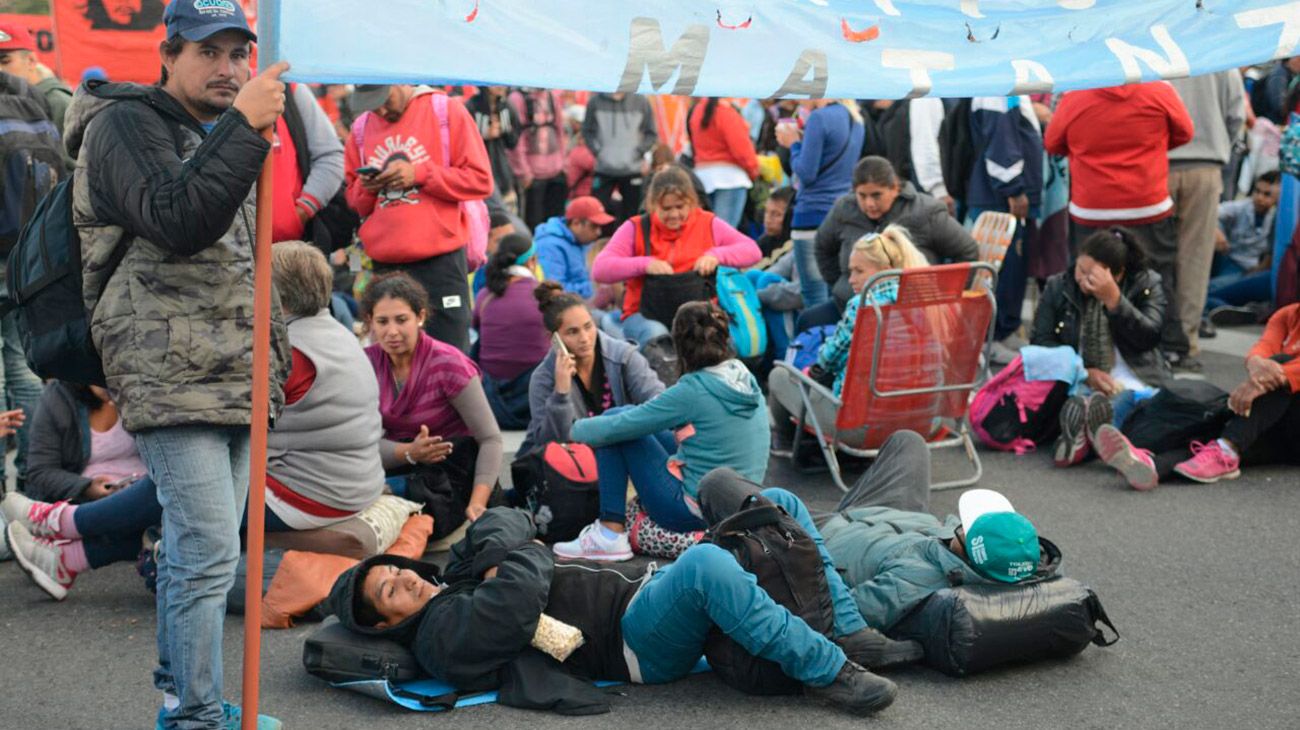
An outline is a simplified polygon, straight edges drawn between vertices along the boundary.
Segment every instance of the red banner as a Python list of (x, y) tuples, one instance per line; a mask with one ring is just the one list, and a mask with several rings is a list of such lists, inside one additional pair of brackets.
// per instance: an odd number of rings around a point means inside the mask
[[(110, 80), (152, 83), (158, 81), (161, 65), (158, 47), (165, 35), (161, 19), (167, 0), (52, 0), (52, 11), (55, 31), (59, 39), (63, 76), (76, 82), (87, 67), (102, 66)], [(251, 25), (256, 26), (256, 0), (241, 0)]]
[(48, 15), (8, 14), (0, 14), (0, 22), (24, 25), (32, 35), (37, 47), (35, 51), (40, 62), (55, 71), (56, 75), (61, 75), (52, 20)]

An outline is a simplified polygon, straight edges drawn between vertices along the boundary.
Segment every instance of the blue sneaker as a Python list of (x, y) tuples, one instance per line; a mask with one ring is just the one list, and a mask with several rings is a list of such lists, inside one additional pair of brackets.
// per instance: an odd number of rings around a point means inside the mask
[[(241, 719), (241, 708), (223, 700), (222, 705), (223, 712), (222, 727), (228, 730), (239, 730)], [(268, 716), (258, 714), (257, 730), (282, 730), (282, 723), (278, 719)], [(160, 706), (155, 725), (156, 730), (165, 730), (164, 718), (166, 713), (165, 709)]]

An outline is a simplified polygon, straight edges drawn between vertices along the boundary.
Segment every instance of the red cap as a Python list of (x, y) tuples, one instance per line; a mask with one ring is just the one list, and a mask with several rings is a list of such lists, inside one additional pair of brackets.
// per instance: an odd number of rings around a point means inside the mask
[(17, 23), (0, 23), (0, 52), (23, 50), (34, 51), (36, 46), (32, 37), (27, 28)]
[(582, 196), (574, 199), (568, 204), (565, 217), (569, 220), (588, 220), (603, 226), (612, 222), (616, 219), (607, 213), (599, 200), (592, 196)]

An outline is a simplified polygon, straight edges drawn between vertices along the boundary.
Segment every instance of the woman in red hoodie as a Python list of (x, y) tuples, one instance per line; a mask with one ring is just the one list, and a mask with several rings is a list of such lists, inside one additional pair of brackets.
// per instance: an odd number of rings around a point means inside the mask
[(688, 130), (695, 161), (695, 172), (703, 184), (709, 198), (710, 207), (718, 217), (734, 227), (739, 226), (752, 181), (758, 177), (758, 162), (747, 124), (740, 113), (729, 103), (721, 103), (717, 97), (709, 97), (705, 103), (693, 105), (688, 118)]

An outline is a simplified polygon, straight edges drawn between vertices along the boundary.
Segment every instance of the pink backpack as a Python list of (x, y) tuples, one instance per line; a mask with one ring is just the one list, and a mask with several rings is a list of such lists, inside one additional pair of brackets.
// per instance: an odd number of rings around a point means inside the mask
[(973, 431), (982, 443), (994, 449), (1024, 454), (1055, 437), (1059, 431), (1058, 417), (1061, 406), (1068, 397), (1069, 384), (1054, 380), (1027, 381), (1025, 376), (1022, 359), (1018, 355), (1014, 360), (980, 388), (972, 400), (969, 411), (969, 421)]
[[(490, 229), (490, 216), (485, 201), (481, 200), (459, 201), (460, 212), (468, 220), (469, 238), (465, 248), (468, 272), (473, 273), (486, 263), (487, 247)], [(449, 117), (447, 109), (447, 94), (439, 92), (429, 94), (435, 115), (439, 121), (440, 140), (444, 167), (450, 167), (450, 148)], [(362, 160), (366, 159), (364, 140), (364, 131), (372, 112), (366, 112), (356, 118), (352, 127), (352, 136)]]

